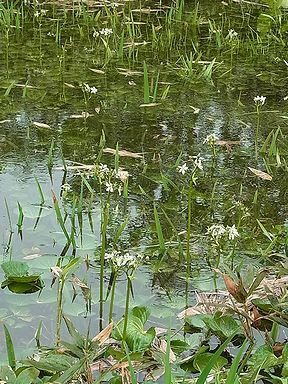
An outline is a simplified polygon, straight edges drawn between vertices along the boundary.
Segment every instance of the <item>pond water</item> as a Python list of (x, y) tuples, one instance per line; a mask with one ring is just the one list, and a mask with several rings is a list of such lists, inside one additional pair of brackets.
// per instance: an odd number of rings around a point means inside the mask
[[(223, 287), (221, 279), (213, 279), (217, 258), (206, 231), (212, 224), (235, 225), (240, 235), (233, 244), (226, 244), (221, 253), (220, 265), (231, 264), (231, 248), (235, 264), (275, 267), (283, 258), (287, 215), (287, 145), (288, 99), (287, 12), (283, 9), (266, 8), (266, 2), (255, 4), (217, 1), (181, 2), (156, 4), (132, 2), (78, 4), (72, 1), (45, 2), (23, 4), (2, 2), (0, 10), (1, 29), (0, 67), (1, 106), (0, 119), (0, 229), (3, 261), (16, 260), (27, 262), (34, 273), (41, 273), (46, 285), (40, 293), (20, 295), (2, 289), (0, 317), (12, 330), (18, 357), (24, 356), (34, 349), (34, 333), (43, 319), (42, 343), (50, 344), (54, 341), (56, 310), (56, 284), (50, 287), (52, 278), (50, 268), (55, 266), (66, 242), (53, 207), (52, 189), (69, 221), (75, 200), (81, 193), (81, 178), (77, 164), (92, 165), (97, 161), (114, 168), (115, 156), (105, 152), (98, 160), (100, 139), (105, 134), (105, 147), (129, 151), (127, 156), (120, 156), (120, 166), (129, 172), (129, 199), (111, 192), (107, 251), (111, 250), (111, 240), (120, 224), (127, 220), (127, 225), (118, 242), (119, 248), (143, 254), (150, 258), (137, 271), (133, 281), (134, 293), (131, 305), (147, 305), (152, 311), (151, 321), (163, 326), (180, 326), (175, 316), (188, 305), (194, 305), (194, 290), (207, 291)], [(81, 292), (72, 303), (73, 291), (68, 281), (64, 293), (64, 313), (73, 319), (79, 330), (85, 334), (90, 322), (91, 333), (97, 333), (99, 325), (99, 259), (101, 244), (101, 202), (97, 182), (88, 176), (86, 167), (84, 175), (95, 188), (93, 199), (84, 184), (83, 190), (82, 237), (78, 222), (75, 235), (76, 254), (92, 264), (88, 270), (84, 267), (74, 273), (91, 287), (92, 312), (87, 314)], [(197, 154), (201, 157), (203, 169), (198, 169), (192, 195), (189, 252), (191, 259), (189, 286), (187, 291), (187, 266), (184, 261), (187, 249), (187, 190)], [(122, 274), (117, 285), (114, 313), (118, 320), (124, 312), (126, 279)], [(153, 201), (158, 213), (165, 242), (165, 252), (160, 252)], [(19, 234), (19, 206), (24, 211), (23, 227)], [(256, 104), (253, 99), (258, 96), (266, 96), (264, 105)], [(218, 139), (209, 146), (204, 138), (213, 134)], [(45, 200), (39, 215), (41, 200), (37, 180), (41, 186)], [(105, 271), (105, 288), (108, 284), (110, 271), (109, 267)], [(185, 162), (189, 169), (182, 175), (179, 169)], [(265, 172), (264, 178), (256, 174), (254, 169)], [(108, 304), (104, 308), (105, 323), (108, 315)], [(69, 191), (63, 193), (63, 184), (69, 184)], [(89, 219), (89, 211), (93, 221), (93, 231)], [(64, 173), (63, 158), (68, 169)]]

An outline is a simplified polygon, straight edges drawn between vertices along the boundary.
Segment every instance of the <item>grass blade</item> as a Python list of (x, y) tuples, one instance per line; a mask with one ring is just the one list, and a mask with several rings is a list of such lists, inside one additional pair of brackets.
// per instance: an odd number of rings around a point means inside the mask
[(205, 384), (206, 382), (206, 380), (211, 370), (215, 364), (217, 360), (228, 345), (233, 338), (234, 338), (238, 331), (238, 330), (235, 332), (228, 338), (226, 340), (218, 349), (213, 355), (201, 373), (196, 383), (197, 384)]
[(149, 83), (148, 74), (148, 70), (146, 62), (145, 61), (143, 66), (144, 68), (144, 103), (147, 104), (149, 103), (150, 94), (149, 89)]
[(156, 228), (157, 235), (159, 244), (159, 253), (162, 254), (165, 252), (165, 243), (162, 228), (158, 213), (155, 201), (154, 204), (154, 217)]
[(245, 348), (247, 343), (247, 338), (243, 343), (237, 354), (234, 358), (232, 364), (230, 368), (226, 379), (225, 384), (236, 384), (238, 380), (237, 373), (238, 368)]
[(45, 200), (44, 196), (43, 191), (37, 177), (35, 175), (34, 178), (36, 182), (37, 187), (40, 195), (40, 199), (41, 199), (40, 203), (42, 206), (45, 202)]
[(10, 333), (8, 329), (5, 324), (3, 324), (5, 339), (6, 343), (7, 355), (9, 364), (12, 369), (15, 370), (16, 366), (16, 361), (13, 343)]

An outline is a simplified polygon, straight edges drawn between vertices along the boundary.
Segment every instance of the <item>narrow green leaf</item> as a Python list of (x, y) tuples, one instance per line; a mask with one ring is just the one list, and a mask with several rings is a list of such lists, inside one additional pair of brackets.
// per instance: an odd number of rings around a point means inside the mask
[(16, 367), (16, 361), (13, 343), (10, 333), (8, 329), (5, 324), (3, 324), (5, 339), (6, 343), (7, 355), (9, 364), (14, 371)]
[(40, 199), (41, 199), (40, 203), (42, 206), (45, 202), (45, 200), (44, 196), (43, 191), (39, 182), (36, 176), (34, 176), (38, 190), (40, 195)]
[(237, 354), (234, 358), (230, 368), (226, 379), (225, 384), (235, 384), (238, 379), (237, 375), (237, 371), (244, 351), (246, 347), (247, 341), (247, 339), (245, 339), (242, 345)]
[(154, 217), (156, 229), (159, 245), (159, 253), (162, 254), (165, 252), (165, 243), (162, 228), (158, 213), (155, 201), (154, 203)]
[(126, 342), (125, 341), (123, 342), (125, 349), (126, 355), (128, 362), (130, 375), (131, 375), (132, 384), (137, 384), (138, 382), (137, 383), (137, 378), (134, 371), (131, 360), (128, 347)]
[(78, 347), (83, 348), (85, 343), (85, 341), (83, 337), (82, 337), (69, 318), (65, 316), (63, 316), (65, 322), (70, 335), (71, 335), (75, 342)]
[(165, 355), (164, 366), (164, 384), (168, 384), (172, 383), (172, 374), (170, 360), (170, 348), (171, 350), (170, 343), (170, 334), (168, 331), (167, 342), (166, 351)]
[(215, 364), (217, 360), (222, 353), (237, 333), (239, 331), (235, 332), (228, 338), (226, 340), (218, 349), (214, 354), (210, 360), (208, 362), (205, 368), (204, 368), (196, 382), (196, 384), (205, 384), (206, 382), (206, 380), (211, 370)]
[(145, 61), (144, 62), (143, 66), (144, 68), (144, 103), (147, 104), (148, 104), (150, 100), (149, 99), (150, 94), (149, 89), (148, 71), (147, 65)]

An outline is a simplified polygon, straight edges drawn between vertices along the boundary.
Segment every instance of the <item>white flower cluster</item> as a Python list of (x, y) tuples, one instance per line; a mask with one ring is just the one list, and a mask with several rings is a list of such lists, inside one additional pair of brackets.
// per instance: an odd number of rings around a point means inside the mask
[[(96, 168), (96, 173), (105, 186), (106, 192), (112, 193), (116, 190), (118, 190), (119, 195), (121, 195), (122, 189), (122, 184), (126, 182), (128, 180), (129, 174), (128, 172), (120, 168), (119, 168), (117, 172), (113, 169), (110, 168), (105, 164), (100, 163)], [(121, 183), (118, 182), (120, 181)]]
[(237, 229), (234, 224), (231, 226), (225, 226), (221, 224), (214, 224), (207, 229), (207, 234), (210, 235), (213, 240), (218, 241), (226, 235), (227, 235), (229, 240), (231, 241), (235, 239), (237, 237), (239, 237), (239, 233)]
[(203, 159), (200, 155), (199, 153), (198, 155), (194, 157), (194, 163), (197, 169), (198, 168), (199, 170), (203, 170), (203, 162), (202, 164)]
[(264, 96), (256, 96), (255, 98), (254, 96), (254, 101), (257, 106), (262, 106), (264, 105), (266, 101), (266, 97)]
[(98, 90), (95, 86), (90, 87), (87, 83), (83, 83), (84, 90), (88, 93), (95, 94), (99, 91)]
[(42, 9), (40, 11), (36, 11), (34, 14), (35, 17), (39, 17), (43, 15), (47, 15), (45, 14), (49, 11), (48, 10)]
[(93, 37), (97, 37), (101, 35), (104, 36), (108, 36), (112, 34), (113, 32), (114, 31), (110, 28), (102, 28), (101, 30), (97, 31), (96, 30), (93, 34)]
[(234, 29), (230, 29), (229, 28), (227, 37), (231, 40), (237, 37), (238, 35), (238, 34)]
[(62, 185), (60, 189), (63, 191), (64, 194), (66, 194), (71, 191), (72, 191), (71, 185), (69, 183), (65, 183), (63, 184)]
[(119, 251), (114, 250), (110, 253), (105, 253), (105, 258), (107, 261), (111, 261), (114, 267), (118, 269), (123, 269), (127, 268), (127, 269), (131, 268), (135, 268), (140, 264), (143, 259), (143, 255), (137, 254), (132, 254), (128, 252), (127, 252), (123, 254)]
[[(203, 163), (202, 165), (203, 158), (202, 158), (199, 153), (197, 156), (193, 156), (194, 162), (195, 167), (199, 169), (199, 170), (203, 170)], [(183, 176), (189, 169), (189, 167), (188, 167), (186, 162), (177, 167), (178, 172), (182, 174)]]
[(213, 133), (208, 135), (207, 135), (203, 142), (203, 144), (208, 144), (210, 146), (214, 146), (216, 144), (217, 140), (219, 140), (217, 136)]

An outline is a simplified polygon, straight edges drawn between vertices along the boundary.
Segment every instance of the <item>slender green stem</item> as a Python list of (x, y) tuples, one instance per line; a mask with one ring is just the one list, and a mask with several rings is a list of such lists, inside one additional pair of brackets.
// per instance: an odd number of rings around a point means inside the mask
[(258, 157), (258, 146), (259, 136), (260, 120), (260, 110), (258, 104), (256, 107), (257, 119), (256, 124), (255, 141), (255, 154), (256, 160)]
[(63, 308), (63, 295), (64, 283), (64, 279), (62, 276), (58, 281), (57, 303), (57, 308), (56, 327), (56, 342), (55, 340), (56, 346), (58, 346), (60, 342), (61, 332), (61, 327)]
[(99, 299), (99, 325), (101, 331), (103, 327), (103, 315), (104, 293), (104, 272), (105, 262), (106, 240), (106, 235), (108, 220), (109, 208), (109, 204), (108, 201), (105, 205), (103, 213), (102, 226), (101, 233), (102, 241), (101, 245), (100, 266), (100, 278)]
[(129, 275), (127, 272), (127, 280), (126, 295), (125, 306), (124, 323), (123, 327), (122, 344), (122, 350), (124, 347), (124, 343), (126, 338), (128, 319), (129, 306), (130, 296), (130, 292), (132, 287), (132, 283), (131, 278), (132, 280), (132, 275)]
[(191, 229), (191, 225), (192, 205), (192, 190), (193, 186), (191, 181), (189, 186), (188, 195), (188, 207), (187, 228), (187, 232), (186, 253), (186, 301), (186, 305), (188, 308), (188, 303), (189, 285), (191, 270), (191, 260), (190, 247)]
[(112, 284), (111, 291), (111, 297), (109, 309), (109, 323), (111, 323), (113, 315), (114, 302), (115, 296), (115, 292), (117, 277), (117, 271), (115, 271), (115, 273)]

